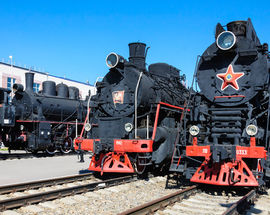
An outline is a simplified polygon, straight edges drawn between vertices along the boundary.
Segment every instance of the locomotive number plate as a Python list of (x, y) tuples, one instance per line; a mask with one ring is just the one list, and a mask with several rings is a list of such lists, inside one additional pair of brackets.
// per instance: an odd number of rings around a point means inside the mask
[(124, 92), (126, 91), (122, 90), (124, 91), (113, 91), (112, 94), (113, 101), (114, 105), (118, 103), (121, 104), (123, 104), (124, 100)]
[(236, 150), (236, 154), (239, 155), (247, 155), (247, 150)]
[(208, 153), (208, 149), (207, 148), (203, 148), (202, 153), (207, 154)]

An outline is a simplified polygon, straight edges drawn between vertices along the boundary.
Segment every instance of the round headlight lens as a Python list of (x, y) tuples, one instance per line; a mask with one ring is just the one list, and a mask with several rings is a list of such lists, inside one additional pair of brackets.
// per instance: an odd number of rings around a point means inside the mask
[(91, 124), (87, 123), (86, 122), (84, 129), (85, 127), (85, 129), (87, 132), (91, 130)]
[(236, 38), (234, 34), (231, 32), (229, 31), (226, 31), (222, 32), (222, 33), (218, 35), (216, 42), (217, 46), (222, 50), (227, 50), (232, 48), (236, 42)]
[(125, 126), (125, 131), (128, 132), (132, 131), (133, 127), (134, 126), (130, 123), (126, 123)]
[(116, 67), (119, 61), (119, 58), (117, 54), (112, 52), (112, 53), (109, 54), (106, 58), (106, 63), (109, 68), (113, 68)]
[(249, 124), (246, 128), (246, 131), (249, 136), (255, 136), (257, 134), (258, 130), (257, 126), (256, 126), (252, 124), (250, 126)]
[(190, 127), (189, 132), (192, 136), (197, 136), (199, 134), (200, 130), (198, 126), (194, 125)]

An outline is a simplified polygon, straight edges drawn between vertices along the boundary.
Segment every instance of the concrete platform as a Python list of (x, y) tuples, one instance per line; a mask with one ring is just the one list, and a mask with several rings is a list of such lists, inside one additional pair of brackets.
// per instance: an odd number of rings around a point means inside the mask
[(78, 159), (77, 155), (70, 155), (68, 156), (63, 156), (39, 158), (16, 159), (12, 160), (0, 160), (0, 186), (10, 184), (26, 182), (36, 180), (48, 179), (48, 178), (65, 176), (83, 173), (86, 173), (90, 162), (89, 154), (84, 157), (85, 163), (80, 163)]

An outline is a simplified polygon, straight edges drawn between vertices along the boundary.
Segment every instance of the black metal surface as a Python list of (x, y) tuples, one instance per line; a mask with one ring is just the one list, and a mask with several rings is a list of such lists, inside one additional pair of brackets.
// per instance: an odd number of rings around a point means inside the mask
[[(89, 117), (91, 124), (98, 124), (98, 126), (92, 128), (88, 135), (88, 139), (100, 139), (99, 144), (94, 145), (94, 151), (97, 155), (104, 154), (114, 151), (114, 139), (132, 139), (136, 138), (147, 139), (147, 122), (149, 129), (149, 138), (151, 138), (157, 109), (157, 104), (161, 102), (176, 106), (184, 106), (188, 91), (183, 83), (185, 76), (180, 74), (180, 70), (166, 63), (159, 63), (151, 64), (147, 69), (145, 68), (146, 46), (144, 43), (131, 43), (129, 46), (129, 61), (122, 59), (122, 63), (110, 69), (101, 82), (97, 82), (97, 94), (92, 97), (90, 105), (93, 116)], [(148, 160), (157, 168), (166, 160), (171, 158), (173, 151), (173, 145), (177, 131), (177, 126), (181, 117), (182, 110), (178, 109), (169, 108), (164, 105), (159, 111), (158, 132), (164, 130), (169, 134), (158, 139), (154, 147), (154, 152), (146, 156), (153, 156)], [(132, 128), (129, 132), (125, 128), (125, 124), (131, 124)], [(135, 124), (137, 124), (137, 132), (135, 138)], [(136, 160), (136, 155), (134, 152), (131, 156)]]
[(101, 189), (105, 187), (113, 186), (129, 182), (136, 180), (137, 179), (133, 176), (125, 176), (127, 177), (123, 177), (114, 179), (105, 180), (100, 182), (96, 182), (84, 185), (80, 185), (72, 187), (65, 188), (51, 191), (24, 196), (0, 201), (0, 211), (11, 209), (19, 207), (26, 205), (37, 203), (67, 196), (72, 195), (78, 194), (86, 192), (93, 191), (97, 189)]
[(69, 148), (72, 148), (71, 144), (72, 140), (75, 136), (75, 121), (79, 122), (78, 131), (82, 128), (82, 124), (85, 118), (87, 110), (87, 100), (81, 100), (79, 97), (79, 89), (75, 87), (69, 87), (62, 83), (57, 85), (52, 81), (45, 81), (42, 83), (43, 89), (39, 93), (33, 92), (34, 74), (30, 72), (25, 74), (25, 81), (26, 89), (24, 90), (22, 84), (14, 84), (13, 88), (15, 94), (12, 99), (12, 103), (8, 103), (7, 96), (7, 92), (0, 89), (0, 98), (2, 93), (3, 95), (1, 101), (0, 113), (1, 139), (5, 146), (12, 150), (25, 149), (32, 152), (44, 151), (49, 147), (53, 152), (52, 148), (59, 149), (69, 141)]
[[(210, 101), (222, 106), (237, 106), (249, 101), (257, 95), (263, 90), (267, 89), (266, 87), (269, 81), (269, 73), (268, 57), (263, 50), (250, 19), (246, 21), (236, 22), (232, 22), (227, 25), (229, 32), (230, 30), (236, 35), (236, 43), (234, 47), (228, 50), (220, 50), (217, 46), (215, 42), (207, 48), (203, 54), (198, 66), (197, 75), (198, 84), (201, 90), (201, 93)], [(244, 75), (237, 80), (240, 89), (235, 89), (230, 85), (224, 89), (222, 89), (222, 85), (223, 81), (216, 76), (219, 74), (225, 74), (230, 65), (232, 66), (234, 73), (243, 73)], [(221, 33), (219, 27), (218, 29), (219, 33)], [(233, 95), (235, 97), (228, 97)]]
[[(269, 71), (270, 73), (270, 57), (267, 45), (261, 44), (252, 23), (250, 19), (246, 21), (235, 21), (227, 24), (227, 31), (230, 31), (235, 37), (235, 44), (231, 46), (227, 51), (217, 46), (218, 36), (226, 31), (225, 26), (218, 23), (216, 27), (215, 42), (210, 45), (204, 52), (201, 57), (195, 73), (200, 92), (195, 94), (192, 99), (193, 103), (191, 118), (190, 123), (199, 127), (200, 131), (197, 136), (197, 144), (203, 146), (211, 146), (210, 150), (212, 155), (210, 163), (215, 162), (234, 162), (234, 160), (241, 151), (233, 149), (237, 146), (249, 147), (253, 139), (256, 146), (265, 147), (269, 154), (269, 145), (270, 97)], [(259, 159), (253, 156), (252, 151), (244, 160), (251, 171), (256, 172), (261, 159), (263, 169), (270, 169), (270, 158), (264, 159), (263, 156)], [(188, 159), (186, 163), (190, 172), (197, 169), (199, 165)], [(253, 134), (247, 131), (248, 125), (256, 126), (257, 131)], [(266, 177), (260, 177), (257, 184), (261, 185), (270, 180)], [(190, 135), (190, 140), (188, 144), (192, 145), (192, 138)], [(187, 173), (186, 178), (191, 177)]]

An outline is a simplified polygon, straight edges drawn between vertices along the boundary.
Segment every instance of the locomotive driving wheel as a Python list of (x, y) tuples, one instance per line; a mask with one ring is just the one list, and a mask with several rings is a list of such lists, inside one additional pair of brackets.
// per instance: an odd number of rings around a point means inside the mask
[(54, 155), (55, 154), (57, 149), (56, 150), (55, 144), (51, 143), (53, 144), (51, 144), (46, 148), (46, 152), (50, 155)]
[(142, 154), (137, 154), (135, 160), (134, 166), (134, 170), (135, 170), (137, 174), (141, 175), (145, 173), (146, 167), (147, 166), (143, 164), (146, 164), (146, 158), (142, 156), (144, 155)]
[(68, 138), (65, 138), (63, 142), (60, 146), (60, 149), (62, 153), (66, 154), (70, 152), (72, 148), (72, 138), (70, 137), (66, 137)]

